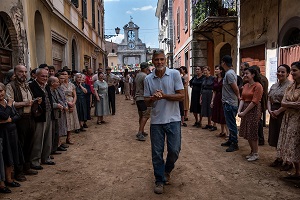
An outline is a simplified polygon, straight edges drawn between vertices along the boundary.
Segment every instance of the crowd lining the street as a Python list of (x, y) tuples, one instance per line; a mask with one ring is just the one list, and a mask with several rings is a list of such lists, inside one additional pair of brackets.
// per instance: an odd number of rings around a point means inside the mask
[[(42, 165), (55, 165), (52, 156), (67, 150), (70, 145), (74, 144), (71, 137), (73, 132), (77, 133), (86, 131), (88, 127), (86, 122), (91, 119), (91, 109), (94, 105), (98, 125), (105, 123), (104, 117), (110, 114), (115, 115), (115, 94), (119, 92), (119, 86), (126, 100), (133, 100), (133, 104), (137, 104), (139, 115), (139, 130), (136, 136), (138, 141), (145, 141), (147, 136), (144, 130), (145, 125), (150, 116), (151, 109), (148, 103), (150, 97), (149, 88), (144, 88), (144, 83), (149, 83), (151, 74), (147, 63), (141, 63), (141, 72), (130, 75), (127, 69), (123, 76), (115, 76), (108, 67), (103, 74), (101, 67), (94, 75), (91, 68), (85, 69), (81, 72), (71, 71), (67, 66), (57, 72), (54, 67), (43, 64), (30, 72), (31, 78), (27, 81), (27, 68), (22, 65), (18, 65), (8, 73), (4, 83), (0, 83), (0, 193), (11, 193), (10, 187), (21, 187), (20, 182), (27, 180), (25, 175), (37, 175), (38, 171), (43, 169)], [(249, 161), (259, 160), (258, 145), (264, 145), (263, 129), (265, 112), (268, 111), (270, 115), (268, 144), (277, 150), (276, 160), (269, 166), (278, 167), (286, 171), (295, 168), (295, 173), (285, 178), (300, 180), (300, 170), (299, 166), (300, 156), (300, 129), (299, 125), (300, 117), (300, 62), (294, 62), (290, 67), (284, 64), (279, 66), (277, 70), (278, 81), (268, 90), (268, 81), (260, 72), (258, 66), (250, 66), (246, 63), (242, 63), (241, 70), (241, 77), (237, 76), (232, 68), (232, 60), (231, 56), (224, 56), (220, 65), (215, 66), (215, 76), (211, 76), (209, 67), (194, 66), (196, 75), (189, 80), (187, 68), (182, 66), (179, 70), (181, 75), (184, 94), (184, 100), (179, 102), (181, 119), (180, 124), (186, 128), (188, 119), (188, 111), (192, 112), (195, 119), (194, 127), (216, 131), (219, 123), (222, 131), (216, 136), (229, 138), (226, 142), (220, 145), (227, 147), (226, 152), (238, 151), (238, 135), (249, 141), (250, 153), (245, 157)], [(241, 118), (239, 134), (236, 123), (236, 115)], [(166, 178), (161, 178), (161, 182), (167, 182), (173, 166)], [(202, 125), (202, 117), (207, 117), (208, 124)], [(151, 133), (157, 129), (152, 119)], [(156, 101), (160, 100), (161, 92), (157, 91)], [(190, 100), (189, 98), (188, 87), (192, 87)], [(293, 81), (288, 78), (291, 73)], [(66, 135), (66, 141), (61, 140)]]

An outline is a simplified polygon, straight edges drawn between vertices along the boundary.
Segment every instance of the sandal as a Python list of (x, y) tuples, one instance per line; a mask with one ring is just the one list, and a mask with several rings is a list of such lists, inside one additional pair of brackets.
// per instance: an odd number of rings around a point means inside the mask
[(101, 125), (101, 122), (99, 121), (96, 122), (98, 123), (96, 124)]

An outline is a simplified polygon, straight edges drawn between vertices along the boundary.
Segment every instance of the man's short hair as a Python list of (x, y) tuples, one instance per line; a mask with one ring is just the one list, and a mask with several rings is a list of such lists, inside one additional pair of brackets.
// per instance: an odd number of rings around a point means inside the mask
[(156, 55), (163, 54), (165, 55), (165, 53), (163, 49), (159, 49), (157, 50), (153, 50), (153, 55), (151, 56), (155, 57)]
[(232, 67), (232, 57), (228, 55), (226, 55), (222, 58), (221, 62), (222, 60), (228, 67)]
[(40, 64), (38, 68), (39, 68), (39, 69), (48, 67), (49, 68), (47, 64)]
[(141, 70), (142, 69), (145, 69), (149, 67), (149, 64), (146, 62), (142, 62), (140, 65)]

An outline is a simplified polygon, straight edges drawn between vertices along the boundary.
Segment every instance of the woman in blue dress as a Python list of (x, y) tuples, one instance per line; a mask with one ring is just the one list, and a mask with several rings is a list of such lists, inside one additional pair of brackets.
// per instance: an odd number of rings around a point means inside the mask
[(80, 125), (81, 129), (79, 130), (84, 131), (84, 126), (83, 128), (84, 121), (87, 121), (88, 115), (88, 111), (86, 101), (86, 96), (87, 90), (85, 87), (85, 83), (82, 83), (82, 76), (84, 76), (80, 73), (77, 73), (75, 76), (75, 82), (74, 82), (76, 93), (77, 98), (76, 105), (77, 112)]

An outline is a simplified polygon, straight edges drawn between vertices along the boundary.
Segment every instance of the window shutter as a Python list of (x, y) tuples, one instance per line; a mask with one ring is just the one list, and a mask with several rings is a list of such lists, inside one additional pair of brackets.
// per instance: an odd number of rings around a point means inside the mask
[(92, 26), (95, 30), (95, 0), (92, 0)]

